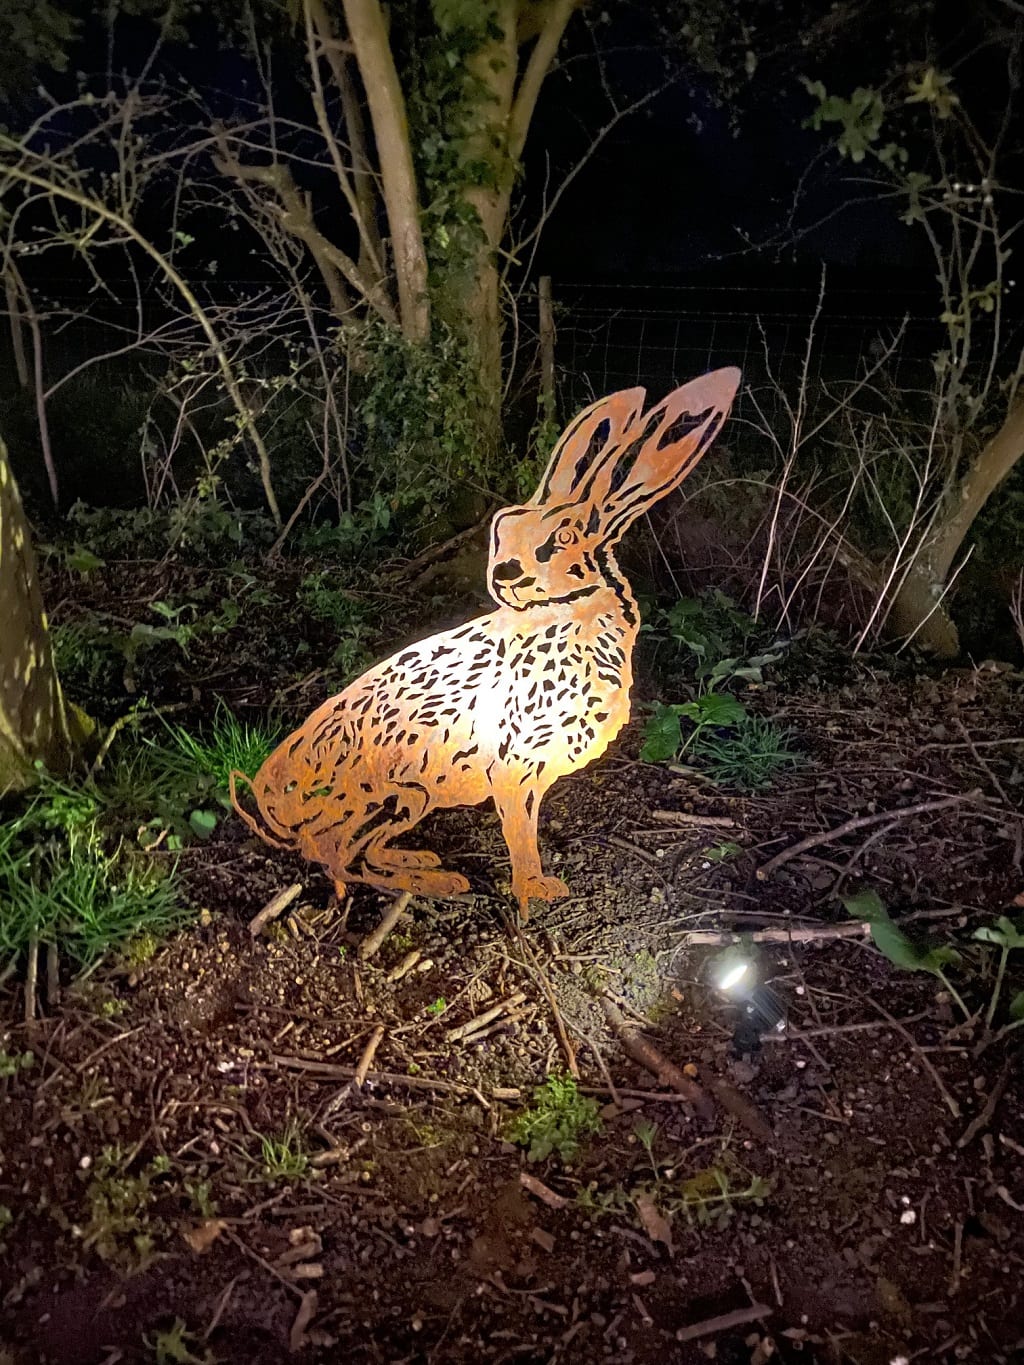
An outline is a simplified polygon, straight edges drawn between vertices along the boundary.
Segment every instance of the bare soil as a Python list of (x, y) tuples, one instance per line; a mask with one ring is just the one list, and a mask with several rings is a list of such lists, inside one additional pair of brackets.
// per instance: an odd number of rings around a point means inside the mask
[[(555, 788), (542, 809), (541, 852), (573, 892), (519, 927), (511, 919), (507, 859), (492, 810), (445, 812), (419, 833), (471, 882), (473, 894), (445, 903), (415, 902), (374, 959), (361, 961), (358, 946), (388, 903), (367, 889), (340, 907), (317, 871), (254, 843), (234, 821), (212, 842), (187, 848), (181, 861), (198, 923), (147, 958), (108, 964), (71, 988), (30, 1027), (18, 1021), (20, 994), (10, 983), (5, 1052), (33, 1051), (35, 1064), (0, 1081), (0, 1202), (11, 1214), (2, 1233), (0, 1359), (56, 1365), (144, 1362), (577, 1362), (855, 1363), (1024, 1361), (1024, 1030), (1007, 1032), (1007, 1002), (1024, 987), (1023, 953), (1011, 954), (994, 1027), (983, 1027), (999, 954), (970, 940), (974, 929), (1023, 904), (1024, 678), (973, 669), (933, 676), (852, 665), (843, 678), (808, 675), (749, 703), (789, 724), (809, 761), (766, 795), (741, 798), (637, 760), (637, 725), (602, 762)], [(547, 1075), (575, 1068), (604, 1121), (572, 1161), (535, 1160), (508, 1141), (509, 1125)], [(850, 922), (838, 899), (869, 885), (914, 935), (959, 945), (965, 961), (949, 973), (976, 1019), (967, 1027), (939, 979), (894, 967), (864, 936), (821, 936)], [(698, 938), (780, 930), (758, 948), (764, 1016), (716, 993), (707, 966), (721, 946)], [(704, 1115), (626, 1054), (602, 1006), (607, 996), (663, 1058), (688, 1069), (714, 1103)], [(882, 811), (895, 817), (816, 845), (761, 880), (757, 870), (800, 839)], [(256, 937), (250, 919), (292, 881), (303, 889)], [(510, 1000), (476, 1036), (453, 1031)], [(897, 811), (952, 796), (963, 800), (903, 819)], [(353, 1076), (372, 1038), (380, 1038), (362, 1085)]]

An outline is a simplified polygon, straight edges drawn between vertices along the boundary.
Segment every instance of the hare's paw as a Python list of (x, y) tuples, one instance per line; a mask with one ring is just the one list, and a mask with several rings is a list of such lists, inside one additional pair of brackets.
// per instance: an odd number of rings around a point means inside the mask
[(531, 898), (547, 901), (558, 900), (569, 896), (569, 889), (560, 878), (537, 875), (527, 878), (513, 887), (514, 894), (523, 906), (527, 905)]
[(460, 874), (438, 870), (409, 873), (408, 878), (408, 889), (414, 893), (430, 898), (441, 899), (462, 894), (471, 889), (468, 880)]
[(431, 899), (443, 899), (469, 891), (469, 882), (460, 874), (440, 870), (418, 869), (407, 865), (401, 868), (392, 864), (386, 870), (366, 871), (366, 880), (382, 889), (404, 891)]

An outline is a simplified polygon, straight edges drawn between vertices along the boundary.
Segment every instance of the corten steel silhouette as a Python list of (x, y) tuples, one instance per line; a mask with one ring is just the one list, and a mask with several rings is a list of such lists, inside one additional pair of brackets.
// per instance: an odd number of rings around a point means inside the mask
[(351, 881), (438, 898), (468, 890), (465, 877), (443, 869), (433, 852), (395, 847), (393, 842), (433, 809), (495, 800), (511, 859), (512, 887), (525, 920), (530, 898), (552, 900), (569, 894), (563, 881), (543, 874), (537, 842), (538, 807), (551, 784), (601, 755), (629, 718), (632, 652), (639, 628), (638, 606), (614, 558), (614, 546), (634, 520), (683, 482), (719, 432), (739, 386), (739, 370), (717, 370), (678, 389), (645, 414), (642, 387), (613, 394), (590, 406), (564, 431), (531, 503), (498, 511), (492, 523), (487, 587), (499, 610), (411, 646), (384, 660), (323, 705), (268, 758), (251, 784), (264, 825), (239, 807), (232, 778), (232, 801), (245, 822), (266, 841), (326, 866), (340, 896)]

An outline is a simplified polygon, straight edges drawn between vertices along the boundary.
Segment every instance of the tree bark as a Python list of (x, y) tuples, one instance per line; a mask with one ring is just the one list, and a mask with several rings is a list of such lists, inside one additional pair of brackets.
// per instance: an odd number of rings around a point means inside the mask
[[(493, 37), (470, 58), (470, 73), (482, 86), (476, 126), (472, 131), (466, 159), (491, 164), (496, 170), (491, 184), (467, 186), (463, 196), (477, 213), (481, 231), (480, 247), (462, 301), (465, 333), (475, 352), (485, 425), (498, 440), (503, 376), (502, 353), (501, 276), (497, 257), (507, 228), (512, 189), (539, 93), (578, 0), (550, 0), (544, 5), (525, 6), (515, 0), (500, 0), (494, 15)], [(524, 39), (532, 44), (522, 72), (519, 68), (519, 53)], [(522, 26), (527, 7), (532, 30), (525, 36)]]
[(1018, 399), (1010, 408), (1001, 427), (985, 444), (972, 461), (949, 502), (947, 513), (921, 552), (894, 599), (888, 622), (890, 633), (905, 636), (913, 634), (916, 641), (941, 657), (953, 657), (960, 651), (957, 631), (943, 604), (936, 606), (938, 596), (946, 585), (953, 565), (975, 521), (989, 499), (1024, 455), (1024, 399)]
[(8, 460), (6, 446), (0, 441), (0, 658), (0, 796), (32, 784), (34, 763), (41, 759), (52, 772), (67, 773), (76, 749), (84, 737), (81, 725), (66, 706), (54, 667), (51, 643), (43, 607), (30, 531)]
[(427, 260), (420, 219), (420, 206), (412, 158), (405, 101), (389, 43), (386, 24), (379, 0), (343, 0), (344, 13), (366, 94), (377, 150), (383, 196), (391, 236), (402, 330), (408, 341), (423, 342), (429, 337), (430, 314), (427, 290)]

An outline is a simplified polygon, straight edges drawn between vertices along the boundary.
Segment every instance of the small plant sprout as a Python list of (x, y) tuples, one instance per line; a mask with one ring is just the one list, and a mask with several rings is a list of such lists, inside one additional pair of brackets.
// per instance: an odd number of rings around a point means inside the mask
[(926, 971), (938, 978), (968, 1022), (974, 1017), (944, 971), (947, 966), (959, 964), (962, 960), (961, 954), (951, 946), (919, 944), (910, 939), (892, 919), (877, 893), (869, 889), (842, 899), (842, 904), (852, 918), (862, 920), (869, 925), (872, 940), (876, 948), (894, 965), (909, 971)]
[(447, 1003), (445, 997), (439, 997), (426, 1007), (426, 1012), (435, 1019), (443, 1014), (447, 1008)]
[[(177, 1317), (171, 1326), (144, 1338), (145, 1345), (152, 1353), (155, 1365), (216, 1365), (217, 1357), (203, 1347), (199, 1339), (187, 1330), (185, 1322)], [(197, 1355), (193, 1349), (202, 1349), (202, 1355)]]
[[(746, 791), (763, 790), (784, 769), (801, 761), (800, 756), (788, 747), (789, 733), (770, 720), (750, 715), (737, 699), (727, 694), (708, 692), (693, 701), (668, 705), (658, 701), (647, 724), (640, 756), (646, 762), (682, 761), (686, 757), (699, 764), (713, 783)], [(684, 738), (682, 720), (690, 721), (691, 728)]]
[(658, 1180), (660, 1176), (658, 1166), (653, 1154), (653, 1149), (658, 1131), (658, 1125), (650, 1120), (639, 1120), (634, 1127), (634, 1133), (637, 1139), (645, 1149), (654, 1179)]
[(511, 1141), (526, 1148), (528, 1161), (540, 1161), (555, 1153), (564, 1162), (571, 1162), (576, 1157), (583, 1139), (600, 1131), (601, 1123), (599, 1108), (595, 1100), (580, 1095), (575, 1080), (570, 1076), (550, 1075), (542, 1086), (535, 1088), (533, 1105), (516, 1116), (508, 1128), (508, 1136)]
[(260, 1136), (260, 1153), (263, 1177), (269, 1182), (284, 1180), (295, 1181), (303, 1179), (309, 1171), (309, 1155), (304, 1149), (300, 1127), (295, 1120), (291, 1120), (278, 1139), (264, 1134)]
[(742, 846), (734, 841), (723, 841), (703, 851), (703, 856), (707, 861), (713, 863), (726, 861), (742, 852)]
[[(985, 1016), (985, 1027), (991, 1029), (1001, 992), (1008, 958), (1011, 951), (1024, 949), (1024, 931), (1006, 916), (1000, 916), (994, 925), (985, 926), (976, 930), (973, 936), (975, 940), (998, 947), (1000, 952), (994, 985)], [(1011, 999), (1009, 1010), (1011, 1021), (1010, 1030), (1024, 1024), (1024, 990)]]

